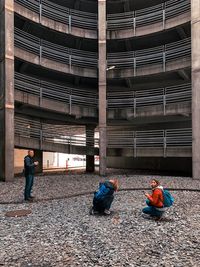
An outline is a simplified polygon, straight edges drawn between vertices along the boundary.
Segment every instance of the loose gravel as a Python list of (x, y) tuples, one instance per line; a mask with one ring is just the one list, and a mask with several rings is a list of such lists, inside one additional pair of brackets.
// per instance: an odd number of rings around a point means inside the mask
[[(200, 192), (172, 191), (175, 201), (175, 205), (167, 211), (162, 221), (157, 222), (152, 219), (143, 217), (141, 210), (145, 205), (145, 198), (142, 191), (123, 191), (117, 193), (114, 199), (111, 216), (90, 216), (88, 212), (92, 201), (92, 195), (88, 195), (66, 199), (52, 200), (44, 202), (12, 204), (0, 204), (0, 266), (11, 267), (26, 267), (30, 266), (39, 267), (64, 266), (111, 267), (158, 267), (162, 266), (169, 267), (200, 267)], [(90, 175), (49, 176), (37, 177), (35, 181), (34, 194), (38, 199), (64, 197), (77, 193), (95, 190), (100, 179), (97, 175)], [(0, 183), (0, 202), (22, 200), (24, 180), (18, 177), (14, 183)], [(190, 188), (200, 189), (200, 181), (181, 177), (168, 177), (152, 176), (160, 180), (165, 187)], [(138, 187), (147, 187), (152, 175), (114, 175), (120, 179), (121, 188)], [(10, 218), (5, 216), (5, 212), (18, 209), (31, 209), (32, 213), (26, 217)], [(112, 173), (108, 178), (113, 178)]]
[[(79, 193), (89, 192), (95, 190), (98, 184), (102, 179), (98, 175), (94, 174), (84, 174), (78, 175), (68, 174), (61, 174), (63, 175), (36, 176), (34, 183), (34, 190), (33, 194), (36, 196), (37, 200), (42, 200), (56, 198), (62, 198)], [(188, 177), (179, 177), (163, 176), (155, 175), (153, 176), (148, 174), (144, 175), (138, 174), (134, 175), (130, 173), (117, 175), (111, 172), (106, 179), (115, 178), (119, 179), (121, 189), (132, 188), (149, 188), (149, 181), (153, 178), (160, 180), (163, 185), (167, 188), (175, 188), (196, 189), (200, 190), (200, 180), (194, 180)], [(0, 203), (19, 202), (23, 202), (24, 181), (24, 177), (18, 177), (11, 183), (6, 183), (0, 182)]]

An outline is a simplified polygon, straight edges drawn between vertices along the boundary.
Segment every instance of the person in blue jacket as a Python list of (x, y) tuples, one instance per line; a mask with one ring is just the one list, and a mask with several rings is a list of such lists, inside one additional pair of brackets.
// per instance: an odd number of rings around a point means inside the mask
[(31, 193), (34, 181), (35, 168), (38, 164), (38, 161), (34, 161), (34, 151), (29, 149), (28, 154), (24, 159), (24, 168), (25, 182), (24, 199), (26, 201), (30, 201), (35, 197), (31, 196)]
[(99, 184), (99, 190), (94, 193), (93, 204), (93, 205), (90, 210), (90, 215), (95, 215), (93, 214), (98, 213), (108, 215), (110, 214), (110, 208), (112, 203), (114, 199), (114, 192), (118, 191), (119, 187), (119, 184), (117, 179), (113, 179), (113, 180), (106, 181), (102, 183)]

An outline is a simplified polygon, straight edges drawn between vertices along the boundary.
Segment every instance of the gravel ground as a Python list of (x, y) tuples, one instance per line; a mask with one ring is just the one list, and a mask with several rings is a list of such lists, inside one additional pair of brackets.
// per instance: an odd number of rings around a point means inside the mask
[[(74, 174), (64, 175), (59, 175), (39, 176), (35, 178), (33, 194), (36, 196), (37, 200), (45, 199), (60, 198), (78, 193), (90, 192), (95, 190), (100, 180), (102, 180), (98, 175), (94, 174), (88, 174), (72, 175)], [(200, 180), (193, 180), (192, 178), (184, 177), (180, 177), (160, 176), (156, 175), (152, 176), (148, 174), (147, 175), (135, 174), (122, 174), (118, 175), (111, 172), (106, 179), (113, 178), (118, 178), (120, 182), (120, 188), (143, 188), (149, 187), (149, 181), (153, 178), (159, 179), (165, 187), (170, 188), (200, 189)], [(6, 183), (0, 182), (0, 203), (9, 202), (23, 202), (24, 178), (22, 177), (17, 177), (13, 183)]]
[[(116, 267), (130, 266), (137, 267), (159, 267), (163, 266), (186, 267), (200, 267), (200, 192), (177, 191), (171, 192), (175, 198), (175, 205), (166, 212), (164, 220), (159, 222), (142, 217), (141, 210), (145, 203), (145, 199), (142, 191), (124, 191), (117, 193), (112, 207), (113, 213), (109, 216), (89, 216), (88, 211), (92, 201), (92, 195), (83, 196), (43, 202), (14, 204), (0, 204), (0, 266), (10, 267), (14, 266), (25, 267), (49, 267), (53, 266), (60, 267), (70, 266), (107, 267), (111, 266)], [(71, 175), (67, 176), (36, 177), (34, 192), (38, 199), (66, 196), (79, 192), (94, 190), (100, 179), (97, 175)], [(22, 199), (23, 179), (16, 179), (14, 183), (0, 183), (0, 190), (1, 200), (13, 201)], [(132, 175), (119, 175), (121, 188), (136, 187), (147, 187), (152, 176)], [(175, 177), (177, 178), (153, 176), (160, 179), (165, 186), (183, 188), (200, 188), (200, 182), (187, 178)], [(28, 217), (12, 218), (5, 217), (5, 212), (18, 209), (31, 209), (32, 213)]]

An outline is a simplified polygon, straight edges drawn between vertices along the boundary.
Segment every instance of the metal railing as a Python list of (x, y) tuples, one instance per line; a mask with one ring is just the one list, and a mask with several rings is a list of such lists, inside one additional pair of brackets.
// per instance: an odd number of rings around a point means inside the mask
[(135, 34), (137, 28), (161, 22), (162, 24), (163, 29), (165, 29), (165, 25), (167, 20), (172, 18), (176, 18), (178, 16), (190, 11), (191, 6), (190, 1), (191, 0), (171, 0), (158, 5), (139, 10), (129, 12), (114, 14), (108, 14), (107, 17), (107, 26), (108, 30), (112, 31), (113, 30), (118, 30), (133, 29)]
[[(171, 0), (161, 4), (143, 9), (129, 12), (113, 14), (107, 14), (107, 26), (108, 30), (130, 29), (134, 29), (135, 32), (138, 27), (149, 25), (160, 22), (162, 23), (164, 30), (165, 26), (166, 20), (173, 18), (190, 11), (190, 0)], [(91, 30), (97, 30), (98, 23), (97, 18), (97, 14), (93, 13), (85, 12), (78, 10), (70, 9), (66, 7), (59, 5), (47, 0), (15, 0), (16, 3), (21, 5), (30, 10), (38, 14), (41, 22), (42, 16), (59, 22), (69, 26), (69, 31), (71, 31), (71, 27), (76, 27)]]
[(16, 3), (38, 14), (41, 22), (42, 18), (43, 17), (47, 17), (45, 18), (51, 19), (69, 26), (69, 31), (70, 33), (72, 27), (76, 27), (90, 30), (94, 30), (97, 31), (97, 14), (93, 13), (85, 12), (77, 10), (66, 8), (68, 7), (61, 6), (50, 1), (46, 0), (15, 0)]
[[(192, 94), (191, 85), (189, 82), (184, 84), (178, 85), (162, 88), (150, 89), (135, 91), (113, 91), (107, 93), (107, 106), (108, 110), (121, 109), (130, 109), (134, 110), (134, 115), (137, 116), (137, 110), (141, 108), (154, 106), (157, 105), (162, 105), (164, 115), (166, 109), (170, 104), (187, 102), (191, 102)], [(41, 80), (25, 75), (15, 72), (15, 89), (26, 93), (38, 96), (40, 99), (40, 104), (44, 98), (57, 101), (64, 103), (69, 106), (70, 114), (74, 105), (78, 105), (78, 106), (97, 109), (98, 107), (98, 93), (92, 90), (77, 88), (66, 86)]]
[(169, 129), (165, 130), (131, 131), (108, 131), (108, 148), (129, 148), (134, 149), (134, 156), (137, 157), (137, 149), (142, 148), (158, 148), (163, 149), (163, 155), (165, 158), (166, 154), (167, 148), (176, 147), (192, 147), (192, 128), (185, 128), (183, 129)]
[(163, 71), (166, 71), (166, 64), (174, 60), (179, 59), (185, 57), (191, 57), (191, 38), (186, 38), (179, 41), (156, 47), (148, 49), (133, 51), (114, 53), (108, 54), (108, 58), (107, 63), (108, 67), (115, 66), (115, 69), (121, 69), (132, 68), (134, 71), (134, 76), (138, 75), (137, 74), (137, 69), (142, 67), (156, 64), (157, 65), (161, 65)]
[(138, 110), (144, 108), (158, 105), (162, 106), (164, 116), (165, 115), (167, 107), (171, 104), (187, 102), (191, 102), (192, 96), (192, 91), (190, 82), (185, 84), (177, 85), (168, 87), (144, 90), (124, 92), (122, 91), (117, 91), (109, 92), (107, 97), (108, 101), (108, 109), (130, 109), (134, 110), (134, 116), (136, 116)]
[[(192, 144), (192, 128), (182, 128), (180, 129), (152, 130), (144, 131), (114, 131), (108, 130), (107, 134), (108, 138), (107, 147), (110, 148), (127, 148), (134, 149), (134, 156), (137, 157), (137, 149), (146, 148), (152, 149), (154, 148), (163, 149), (163, 155), (166, 156), (167, 148), (175, 148), (179, 147), (184, 148), (191, 148)], [(89, 134), (86, 141), (86, 136), (84, 133), (85, 130), (84, 127), (72, 126), (57, 125), (42, 123), (38, 120), (34, 120), (28, 119), (23, 117), (15, 116), (15, 136), (26, 138), (30, 138), (37, 139), (40, 143), (41, 147), (43, 142), (48, 142), (58, 144), (70, 145), (77, 146), (84, 146), (99, 147), (99, 139)], [(77, 132), (83, 133), (78, 135)]]
[(66, 64), (67, 64), (71, 67), (72, 66), (92, 68), (97, 68), (98, 61), (97, 58), (97, 53), (80, 50), (73, 49), (58, 45), (44, 40), (36, 37), (24, 31), (20, 30), (17, 28), (15, 28), (15, 46), (23, 49), (27, 51), (35, 54), (39, 56), (40, 60), (43, 58), (54, 60), (61, 63)]
[(91, 90), (78, 88), (75, 88), (54, 83), (48, 82), (41, 80), (25, 75), (16, 72), (15, 75), (15, 89), (20, 91), (38, 96), (40, 99), (40, 103), (42, 103), (43, 98), (56, 101), (62, 102), (69, 106), (70, 114), (73, 106), (76, 105), (85, 107), (90, 108), (97, 108), (98, 101), (98, 97), (97, 93)]
[(87, 141), (87, 146), (98, 147), (98, 139), (93, 137), (91, 133), (87, 136), (87, 140), (86, 141), (85, 127), (80, 126), (58, 125), (43, 123), (38, 120), (34, 120), (28, 119), (23, 117), (15, 116), (15, 135), (24, 138), (31, 138), (39, 140), (41, 145), (44, 142), (48, 142), (57, 144), (61, 144), (73, 146), (86, 146)]
[[(156, 64), (162, 65), (163, 71), (167, 70), (166, 69), (166, 64), (171, 61), (185, 57), (191, 57), (191, 38), (185, 38), (185, 39), (175, 42), (164, 45), (148, 49), (133, 51), (113, 53), (108, 54), (107, 65), (109, 67), (114, 65), (116, 69), (133, 68), (135, 76), (137, 73), (137, 69), (144, 66)], [(97, 68), (98, 64), (97, 53), (86, 51), (73, 49), (65, 47), (43, 40), (25, 32), (15, 28), (15, 46), (26, 50), (35, 54), (39, 56), (40, 60), (44, 57), (45, 58), (57, 61), (70, 66), (84, 67), (91, 68)]]

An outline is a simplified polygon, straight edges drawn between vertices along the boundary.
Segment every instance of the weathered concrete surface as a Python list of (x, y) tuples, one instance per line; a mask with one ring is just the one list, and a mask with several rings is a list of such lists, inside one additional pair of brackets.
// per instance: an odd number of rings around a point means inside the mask
[[(61, 72), (79, 76), (84, 77), (97, 78), (97, 69), (83, 68), (72, 66), (67, 65), (51, 60), (43, 58), (40, 60), (38, 56), (26, 51), (19, 48), (15, 47), (15, 57), (23, 60), (27, 62), (31, 62), (33, 64), (40, 65), (45, 68)], [(110, 79), (115, 78), (125, 78), (137, 76), (143, 76), (161, 73), (163, 72), (163, 64), (151, 64), (153, 65), (137, 68), (136, 73), (134, 73), (134, 68), (126, 69), (119, 69), (109, 70), (106, 77)], [(175, 71), (181, 69), (185, 69), (191, 66), (191, 57), (184, 57), (177, 60), (171, 61), (166, 64), (165, 72), (170, 72)], [(99, 53), (100, 62), (102, 63), (102, 58)], [(100, 68), (103, 69), (105, 65), (100, 65)], [(102, 42), (101, 45), (102, 47)]]
[(36, 173), (42, 173), (43, 171), (43, 151), (41, 150), (36, 150), (34, 151), (35, 155), (34, 156), (35, 160), (39, 162), (38, 167), (37, 165), (35, 169)]
[[(27, 136), (27, 137), (22, 136), (15, 134), (15, 148), (39, 150), (50, 152), (57, 152), (69, 154), (75, 154), (86, 155), (90, 156), (99, 155), (99, 149), (94, 147), (79, 146), (70, 145), (66, 144), (55, 143), (44, 141), (41, 143), (39, 139), (32, 138)], [(192, 147), (168, 147), (164, 152), (164, 148), (155, 148), (149, 147), (151, 148), (137, 148), (137, 151), (134, 152), (134, 148), (107, 148), (107, 152), (108, 158), (111, 157), (116, 158), (116, 161), (121, 157), (125, 158), (134, 157), (135, 154), (139, 158), (151, 158), (153, 154), (154, 158), (172, 157), (187, 158), (192, 158)], [(88, 158), (90, 163), (91, 158)], [(41, 158), (40, 154), (37, 155)], [(91, 146), (91, 142), (90, 145)]]
[[(166, 105), (165, 109), (163, 105), (154, 105), (147, 107), (137, 108), (134, 112), (134, 108), (113, 109), (107, 110), (109, 120), (117, 119), (118, 120), (120, 119), (129, 120), (133, 118), (142, 117), (160, 116), (165, 115), (172, 115), (170, 116), (176, 115), (191, 116), (191, 102), (183, 102)], [(26, 104), (40, 108), (66, 114), (73, 115), (79, 118), (84, 117), (90, 117), (97, 118), (98, 114), (97, 109), (81, 106), (76, 105), (72, 105), (71, 110), (69, 104), (65, 104), (65, 103), (54, 100), (48, 99), (44, 97), (40, 100), (40, 96), (32, 95), (34, 94), (18, 91), (20, 90), (15, 90), (15, 101), (17, 102)]]
[(159, 171), (178, 172), (182, 172), (188, 175), (191, 175), (192, 171), (192, 159), (190, 156), (189, 158), (185, 157), (181, 158), (177, 157), (165, 158), (156, 158), (152, 157), (146, 158), (121, 157), (108, 157), (107, 162), (107, 166), (110, 168), (114, 168), (133, 169), (148, 170)]
[(86, 162), (86, 172), (94, 172), (95, 170), (95, 164), (94, 151), (95, 139), (94, 141), (95, 133), (95, 127), (91, 125), (86, 125), (86, 145), (87, 149)]
[(42, 99), (38, 96), (31, 94), (31, 92), (28, 93), (17, 90), (15, 90), (15, 101), (33, 106), (39, 107), (40, 108), (57, 112), (67, 114), (78, 117), (97, 117), (97, 109), (83, 106), (80, 106), (73, 104), (70, 109), (70, 105), (66, 103), (57, 100), (53, 100), (42, 97)]
[(106, 100), (107, 82), (106, 73), (107, 63), (106, 59), (107, 55), (106, 48), (106, 0), (98, 0), (98, 33), (99, 57), (99, 165), (100, 163), (99, 169), (100, 175), (106, 175), (106, 161), (107, 133), (107, 104)]
[(151, 75), (160, 73), (165, 72), (169, 72), (181, 69), (183, 69), (187, 68), (191, 66), (191, 59), (188, 55), (188, 57), (183, 57), (179, 59), (171, 61), (168, 64), (167, 62), (165, 70), (164, 72), (163, 64), (155, 64), (149, 65), (142, 67), (136, 69), (136, 74), (133, 67), (129, 69), (130, 68), (124, 69), (118, 69), (110, 70), (108, 73), (107, 78), (111, 79), (114, 78), (126, 78), (130, 77), (139, 76)]
[(114, 30), (116, 31), (109, 30), (107, 33), (107, 39), (121, 39), (137, 37), (155, 33), (158, 32), (166, 30), (180, 26), (190, 22), (191, 16), (190, 12), (186, 12), (186, 13), (180, 15), (174, 18), (168, 19), (165, 22), (164, 28), (163, 26), (163, 22), (158, 22), (150, 25), (138, 27), (137, 26), (135, 30), (133, 29), (135, 28), (123, 30)]
[(85, 77), (96, 78), (97, 76), (97, 69), (93, 68), (82, 68), (74, 66), (72, 66), (58, 62), (44, 58), (40, 58), (42, 59), (40, 60), (39, 56), (19, 48), (15, 47), (15, 57), (18, 58), (19, 58), (25, 61), (30, 62), (33, 64), (39, 65), (42, 67), (60, 72), (67, 73), (73, 75), (75, 75)]
[(69, 27), (69, 26), (51, 19), (47, 18), (43, 16), (41, 18), (41, 22), (39, 14), (36, 13), (16, 3), (15, 2), (14, 8), (16, 13), (36, 23), (40, 23), (43, 26), (48, 28), (52, 30), (52, 29), (56, 31), (75, 36), (83, 38), (97, 39), (97, 31), (93, 30), (84, 29), (73, 27)]
[[(119, 39), (137, 37), (146, 35), (169, 29), (174, 28), (178, 26), (183, 25), (189, 22), (191, 18), (190, 11), (180, 15), (174, 18), (168, 19), (165, 21), (164, 28), (163, 26), (163, 21), (146, 26), (136, 27), (135, 32), (134, 29), (117, 30), (111, 31), (112, 30), (107, 31), (107, 39)], [(71, 34), (71, 35), (83, 38), (97, 39), (97, 31), (93, 30), (84, 29), (73, 27), (69, 27), (69, 26), (51, 19), (42, 16), (40, 21), (40, 15), (16, 3), (15, 4), (15, 12), (19, 15), (24, 17), (36, 23), (40, 23), (43, 26), (53, 30), (67, 34)]]
[(191, 158), (192, 155), (192, 151), (191, 147), (168, 147), (164, 152), (164, 148), (148, 147), (150, 148), (137, 148), (135, 152), (134, 149), (135, 148), (108, 148), (108, 157), (133, 157), (136, 155), (136, 157), (152, 157), (152, 154), (154, 158), (161, 157), (181, 157), (179, 158), (186, 157)]
[(192, 0), (191, 3), (191, 23), (192, 45), (192, 121), (193, 143), (192, 158), (193, 166), (193, 178), (198, 179), (200, 179), (200, 1), (198, 0)]
[[(76, 146), (65, 144), (55, 143), (44, 141), (41, 143), (39, 139), (32, 138), (28, 137), (23, 137), (19, 135), (15, 135), (15, 146), (16, 148), (27, 149), (42, 150), (44, 153), (44, 151), (49, 152), (58, 152), (62, 153), (71, 154), (88, 155), (86, 154), (92, 155), (91, 152), (89, 153), (86, 147), (87, 146)], [(94, 155), (98, 155), (99, 151), (99, 149), (98, 148), (94, 148), (93, 156)]]
[(12, 181), (14, 178), (14, 0), (1, 0), (0, 3), (0, 180), (8, 181)]
[(108, 110), (108, 118), (109, 120), (120, 119), (125, 119), (132, 120), (133, 118), (159, 116), (169, 115), (172, 116), (174, 115), (191, 116), (191, 103), (192, 102), (188, 101), (186, 102), (182, 102), (170, 104), (167, 104), (164, 108), (164, 105), (154, 105), (146, 107), (142, 107), (136, 108), (134, 111), (134, 108), (129, 108), (117, 109)]

